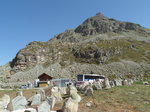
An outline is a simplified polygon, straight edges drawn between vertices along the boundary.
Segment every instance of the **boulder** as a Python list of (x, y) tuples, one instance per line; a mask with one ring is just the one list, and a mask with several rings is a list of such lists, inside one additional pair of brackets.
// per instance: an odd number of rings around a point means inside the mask
[(102, 88), (102, 86), (100, 82), (96, 81), (94, 81), (92, 87), (94, 90), (101, 90)]
[(128, 79), (128, 84), (131, 85), (132, 85), (134, 81), (132, 79)]
[(26, 109), (26, 106), (28, 102), (27, 101), (25, 97), (23, 96), (18, 96), (13, 99), (12, 100), (12, 104), (13, 110)]
[(87, 96), (93, 96), (93, 88), (91, 86), (87, 86), (87, 87), (84, 94)]
[(93, 102), (89, 101), (91, 102), (88, 102), (84, 105), (87, 107), (92, 107), (93, 106)]
[(109, 81), (111, 87), (115, 87), (115, 85), (114, 81)]
[(87, 82), (86, 80), (84, 83), (78, 86), (77, 85), (77, 90), (81, 91), (81, 92), (86, 90), (86, 88), (89, 84), (88, 80)]
[(81, 96), (80, 95), (76, 93), (72, 93), (70, 97), (75, 101), (80, 102), (81, 100)]
[(50, 110), (50, 106), (47, 101), (43, 101), (45, 102), (41, 102), (43, 103), (41, 104), (37, 107), (38, 112), (52, 112)]
[(46, 100), (50, 106), (51, 110), (52, 110), (56, 102), (56, 101), (55, 97), (51, 96), (52, 97), (46, 97)]
[(114, 82), (115, 86), (122, 86), (122, 80), (120, 79), (115, 79)]
[(81, 91), (85, 91), (85, 86), (87, 86), (83, 84), (79, 86), (77, 86), (77, 90), (83, 92)]
[(128, 82), (128, 80), (123, 80), (122, 83), (122, 85), (129, 85)]
[(16, 94), (16, 96), (23, 96), (23, 92), (21, 91), (17, 91)]
[(71, 85), (68, 86), (69, 91), (69, 95), (76, 93), (77, 93), (77, 90), (75, 86)]
[(105, 78), (104, 83), (104, 87), (107, 89), (111, 88), (108, 78)]
[(18, 95), (16, 97), (12, 99), (13, 100), (9, 103), (8, 108), (8, 110), (12, 111), (22, 109), (26, 109), (26, 106), (28, 103), (25, 97), (23, 96), (22, 91), (18, 91), (16, 95)]
[(69, 98), (65, 100), (62, 108), (62, 112), (77, 112), (78, 110), (78, 102), (72, 99), (73, 98)]
[(41, 98), (42, 100), (41, 95), (42, 94), (37, 94), (33, 96), (32, 97), (31, 105), (36, 105), (41, 104)]
[(45, 99), (45, 90), (41, 89), (38, 91), (38, 94), (41, 94), (41, 100), (44, 101)]
[(7, 107), (10, 102), (10, 97), (6, 94), (5, 93), (2, 97), (1, 99), (0, 97), (0, 109), (6, 109)]
[(61, 94), (67, 94), (67, 88), (65, 87), (61, 87), (60, 90)]
[(54, 98), (55, 96), (56, 101), (62, 101), (62, 98), (60, 90), (57, 86), (53, 87), (52, 86), (51, 93)]

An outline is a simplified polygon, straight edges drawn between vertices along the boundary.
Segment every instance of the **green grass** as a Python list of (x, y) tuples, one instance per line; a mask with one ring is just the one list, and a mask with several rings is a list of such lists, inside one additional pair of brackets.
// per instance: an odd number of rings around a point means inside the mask
[(10, 96), (10, 98), (14, 98), (16, 96), (16, 92), (19, 91), (23, 91), (23, 95), (26, 96), (27, 100), (29, 98), (36, 93), (37, 90), (33, 89), (26, 89), (24, 90), (14, 89), (12, 90), (0, 90), (0, 97), (2, 97), (4, 93), (5, 94), (6, 94)]
[[(97, 107), (101, 107), (101, 109), (106, 109), (106, 112), (108, 112), (109, 108), (113, 109), (111, 110), (113, 111), (117, 111), (115, 110), (119, 109), (121, 110), (116, 112), (122, 112), (121, 109), (125, 111), (127, 109), (131, 111), (132, 112), (150, 112), (150, 86), (146, 86), (139, 84), (135, 84), (131, 86), (120, 86), (116, 87), (106, 90), (102, 90), (94, 91), (94, 95), (93, 97), (89, 97), (83, 96), (83, 102), (90, 101), (88, 100), (95, 102), (95, 105), (96, 103)], [(108, 107), (108, 111), (107, 109)]]
[(138, 110), (146, 112), (150, 111), (150, 88), (149, 86), (135, 85), (133, 86), (125, 86), (118, 88), (116, 89), (118, 89), (117, 92), (118, 95), (115, 96), (115, 98), (119, 100), (135, 106), (136, 108), (137, 106), (137, 110)]
[[(146, 42), (135, 41), (125, 40), (127, 39), (122, 39), (120, 40), (102, 40), (95, 43), (90, 42), (88, 43), (82, 44), (80, 45), (76, 48), (78, 52), (83, 53), (92, 51), (97, 50), (101, 51), (99, 52), (105, 51), (109, 52), (110, 56), (109, 54), (108, 60), (104, 63), (108, 64), (107, 63), (115, 62), (119, 61), (123, 59), (127, 60), (131, 60), (137, 62), (141, 62), (146, 61), (144, 62), (150, 63), (150, 44)], [(82, 62), (87, 62), (85, 61), (90, 59), (79, 58), (81, 59), (76, 59), (77, 61)], [(94, 63), (96, 62), (94, 61), (89, 61)], [(96, 60), (95, 58), (94, 60)]]
[(98, 48), (106, 48), (104, 49), (111, 48), (124, 47), (126, 47), (132, 45), (132, 43), (126, 40), (109, 40), (105, 41), (100, 41), (100, 42), (96, 44)]
[[(122, 47), (121, 52), (121, 53), (111, 56), (109, 60), (108, 59), (107, 63), (115, 62), (123, 59), (130, 60), (137, 62), (147, 61), (145, 62), (150, 63), (150, 57), (149, 53), (150, 49), (150, 44), (148, 43), (141, 42), (135, 41), (130, 41), (126, 42), (122, 41), (120, 44), (116, 44), (115, 46), (117, 45), (121, 47)], [(132, 45), (136, 46), (132, 48), (129, 47)]]

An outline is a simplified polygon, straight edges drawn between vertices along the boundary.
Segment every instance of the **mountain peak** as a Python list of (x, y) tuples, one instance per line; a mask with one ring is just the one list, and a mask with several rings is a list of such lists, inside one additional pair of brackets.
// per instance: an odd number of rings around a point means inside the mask
[(129, 30), (137, 30), (143, 28), (140, 25), (128, 22), (122, 22), (114, 19), (110, 19), (106, 17), (101, 13), (97, 13), (95, 16), (91, 17), (86, 20), (80, 25), (75, 29), (76, 34), (77, 33), (81, 33), (84, 36), (90, 35), (94, 35), (98, 33), (116, 32), (121, 32)]
[[(91, 17), (86, 20), (80, 25), (77, 28), (68, 30), (57, 35), (53, 38), (47, 42), (39, 42), (37, 41), (29, 43), (26, 47), (22, 49), (17, 53), (15, 58), (7, 65), (3, 67), (0, 67), (0, 76), (5, 78), (0, 79), (4, 82), (9, 81), (9, 84), (16, 83), (20, 84), (28, 81), (32, 81), (37, 78), (37, 76), (43, 73), (46, 73), (54, 77), (69, 77), (71, 78), (78, 74), (90, 73), (92, 71), (99, 74), (103, 74), (112, 77), (123, 77), (127, 76), (132, 77), (135, 75), (135, 78), (143, 76), (150, 71), (150, 59), (149, 55), (150, 47), (150, 30), (142, 28), (140, 25), (128, 22), (123, 22), (105, 17), (102, 13), (97, 13), (95, 16)], [(10, 76), (9, 80), (6, 76)]]

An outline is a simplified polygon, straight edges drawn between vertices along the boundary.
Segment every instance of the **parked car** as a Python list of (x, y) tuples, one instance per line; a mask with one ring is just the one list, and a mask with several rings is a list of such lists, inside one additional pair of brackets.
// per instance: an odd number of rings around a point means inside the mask
[(29, 87), (26, 85), (22, 85), (21, 84), (20, 89), (25, 89)]

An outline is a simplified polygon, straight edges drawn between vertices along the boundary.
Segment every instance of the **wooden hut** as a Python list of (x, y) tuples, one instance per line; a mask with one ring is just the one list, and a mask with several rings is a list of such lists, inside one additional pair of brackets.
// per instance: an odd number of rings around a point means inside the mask
[(52, 80), (52, 77), (45, 73), (42, 74), (37, 78), (41, 81), (48, 81)]
[(45, 73), (41, 74), (38, 78), (39, 79), (38, 83), (38, 87), (48, 87), (50, 85), (50, 81), (51, 81), (53, 77), (52, 77)]

